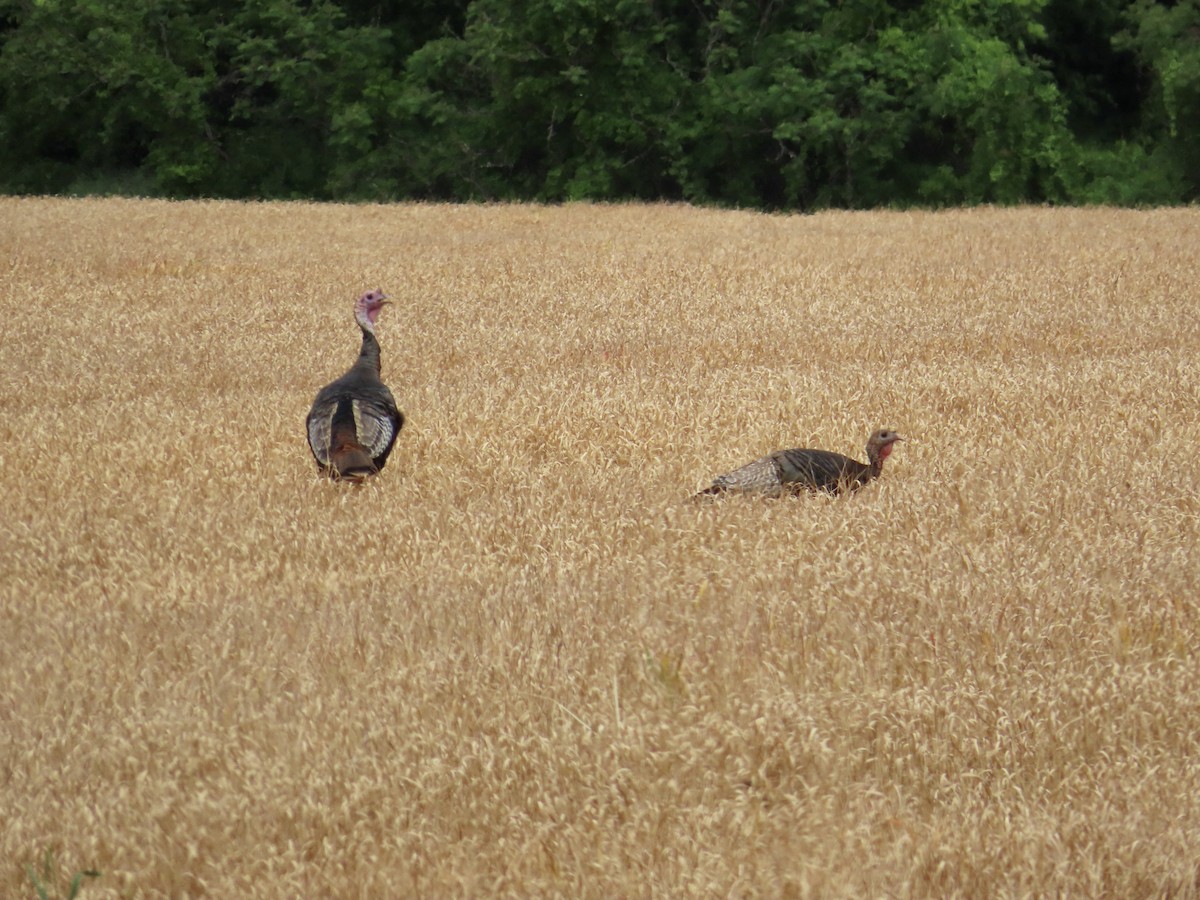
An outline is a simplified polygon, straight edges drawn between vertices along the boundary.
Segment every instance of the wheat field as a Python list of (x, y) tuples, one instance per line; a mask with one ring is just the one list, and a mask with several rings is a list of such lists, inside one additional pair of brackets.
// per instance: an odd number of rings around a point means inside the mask
[[(0, 896), (65, 895), (80, 876), (80, 897), (1200, 897), (1200, 210), (1021, 209), (774, 216), (673, 206), (373, 206), (0, 198), (0, 392), (5, 514), (0, 521)], [(374, 287), (393, 297), (378, 323), (384, 374), (408, 420), (385, 471), (361, 488), (318, 479), (302, 424), (314, 394), (357, 356), (353, 298)], [(868, 432), (883, 425), (906, 435), (878, 480), (850, 497), (689, 499), (716, 475), (777, 448), (811, 446), (861, 457)]]

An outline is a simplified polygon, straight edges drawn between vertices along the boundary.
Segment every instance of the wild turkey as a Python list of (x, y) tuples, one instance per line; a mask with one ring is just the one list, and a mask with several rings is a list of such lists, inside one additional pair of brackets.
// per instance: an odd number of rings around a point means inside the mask
[(395, 439), (404, 424), (404, 416), (397, 408), (393, 395), (381, 379), (380, 346), (374, 334), (375, 321), (388, 298), (380, 291), (369, 291), (358, 298), (354, 308), (355, 318), (362, 332), (362, 344), (358, 359), (346, 373), (319, 391), (306, 420), (308, 441), (320, 472), (334, 479), (359, 483), (383, 468), (391, 451)]
[(810, 449), (793, 449), (777, 451), (715, 479), (712, 486), (697, 494), (696, 498), (731, 491), (779, 496), (786, 491), (795, 493), (802, 489), (827, 491), (834, 494), (855, 490), (880, 475), (884, 461), (891, 452), (895, 442), (903, 440), (895, 431), (880, 428), (871, 434), (866, 446), (869, 463), (865, 464), (835, 452)]

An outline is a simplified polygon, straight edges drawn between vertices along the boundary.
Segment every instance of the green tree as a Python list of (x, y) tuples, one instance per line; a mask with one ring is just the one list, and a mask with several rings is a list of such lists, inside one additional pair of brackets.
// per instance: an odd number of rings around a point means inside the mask
[(1200, 161), (1200, 1), (1104, 0), (795, 0), (244, 0), (0, 0), (0, 190), (49, 192), (115, 186), (182, 196), (489, 199), (664, 198), (767, 208), (1030, 202), (1176, 202), (1197, 197)]
[(1133, 52), (1150, 85), (1148, 96), (1142, 106), (1140, 153), (1132, 151), (1129, 156), (1143, 164), (1140, 168), (1153, 174), (1153, 182), (1145, 185), (1146, 198), (1152, 202), (1173, 198), (1193, 201), (1200, 197), (1200, 0), (1181, 0), (1168, 4), (1139, 0), (1134, 0), (1126, 12), (1127, 28), (1114, 38), (1115, 47)]
[(203, 132), (205, 84), (208, 76), (202, 40), (190, 25), (183, 0), (162, 0), (141, 10), (125, 4), (83, 0), (43, 0), (29, 4), (8, 3), (3, 13), (9, 23), (0, 52), (0, 149), (6, 190), (58, 191), (67, 189), (81, 172), (129, 170), (143, 164), (152, 145)]
[(463, 36), (432, 41), (409, 57), (402, 90), (386, 112), (395, 125), (389, 177), (423, 195), (462, 198), (529, 197), (547, 200), (670, 195), (678, 190), (666, 173), (673, 153), (667, 122), (680, 103), (687, 78), (670, 65), (664, 52), (674, 28), (668, 17), (643, 0), (476, 0), (470, 8)]
[[(920, 97), (926, 140), (934, 139), (936, 165), (918, 188), (918, 199), (935, 204), (994, 202), (1003, 203), (1056, 201), (1069, 198), (1077, 163), (1075, 143), (1066, 123), (1066, 103), (1046, 68), (1024, 50), (1024, 38), (1005, 40), (988, 34), (987, 30), (962, 26), (960, 22), (947, 21), (931, 32), (927, 43), (935, 74)], [(1041, 36), (1036, 21), (1025, 21), (1029, 37)]]
[(175, 196), (197, 195), (287, 197), (326, 196), (332, 144), (354, 121), (345, 113), (378, 78), (386, 53), (385, 32), (369, 26), (346, 26), (343, 12), (332, 2), (289, 0), (251, 0), (245, 3), (191, 3), (186, 0), (151, 0), (138, 6), (114, 0), (44, 0), (19, 8), (12, 2), (6, 11), (10, 24), (0, 56), (0, 144), (7, 162), (4, 175), (7, 190), (55, 191), (68, 189), (81, 172), (143, 170), (157, 190)]
[(886, 202), (899, 167), (897, 156), (917, 126), (912, 95), (925, 74), (918, 41), (895, 24), (885, 4), (846, 4), (809, 3), (793, 9), (788, 20), (764, 19), (758, 9), (743, 9), (752, 15), (741, 19), (728, 8), (719, 10), (712, 23), (714, 33), (699, 90), (700, 124), (689, 141), (687, 192), (690, 198), (775, 206), (863, 206)]
[[(370, 26), (347, 26), (341, 8), (326, 0), (304, 4), (296, 0), (253, 0), (240, 5), (235, 15), (210, 27), (207, 40), (217, 69), (209, 106), (217, 115), (216, 143), (221, 163), (197, 180), (219, 195), (281, 197), (327, 196), (329, 172), (334, 154), (329, 145), (352, 140), (346, 133), (353, 130), (352, 110), (384, 65), (386, 46), (381, 31)], [(177, 191), (189, 189), (186, 182), (167, 186)]]

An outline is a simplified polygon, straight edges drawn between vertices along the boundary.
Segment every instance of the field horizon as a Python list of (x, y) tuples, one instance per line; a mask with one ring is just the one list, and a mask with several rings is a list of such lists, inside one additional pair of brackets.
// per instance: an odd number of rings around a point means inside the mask
[[(0, 660), (0, 896), (62, 895), (84, 870), (80, 897), (363, 896), (1200, 896), (1200, 693), (1196, 688), (1200, 617), (1200, 209), (999, 209), (775, 215), (663, 205), (366, 205), (0, 198), (0, 397), (9, 513), (0, 521), (0, 618), (9, 645)], [(317, 389), (347, 369), (359, 350), (352, 301), (378, 287), (394, 300), (377, 322), (384, 376), (407, 419), (384, 472), (360, 488), (318, 478), (303, 421)], [(878, 480), (849, 497), (690, 499), (715, 476), (778, 448), (819, 447), (857, 457), (877, 426), (905, 435)]]

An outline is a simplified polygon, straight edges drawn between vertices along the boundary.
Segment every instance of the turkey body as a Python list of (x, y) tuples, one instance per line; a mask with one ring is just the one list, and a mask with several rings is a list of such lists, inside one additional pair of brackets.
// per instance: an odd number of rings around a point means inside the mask
[(714, 479), (712, 486), (699, 493), (696, 497), (732, 492), (755, 493), (770, 496), (780, 496), (787, 492), (797, 492), (801, 490), (823, 491), (835, 494), (858, 489), (880, 475), (883, 463), (896, 441), (903, 440), (897, 433), (888, 429), (879, 429), (871, 435), (867, 445), (868, 463), (863, 463), (836, 452), (803, 448), (777, 451)]
[(373, 318), (359, 316), (363, 339), (358, 360), (346, 373), (319, 391), (306, 418), (307, 439), (320, 472), (336, 480), (345, 480), (357, 483), (379, 472), (384, 466), (405, 420), (389, 388), (383, 383), (380, 373), (380, 348), (373, 331)]

